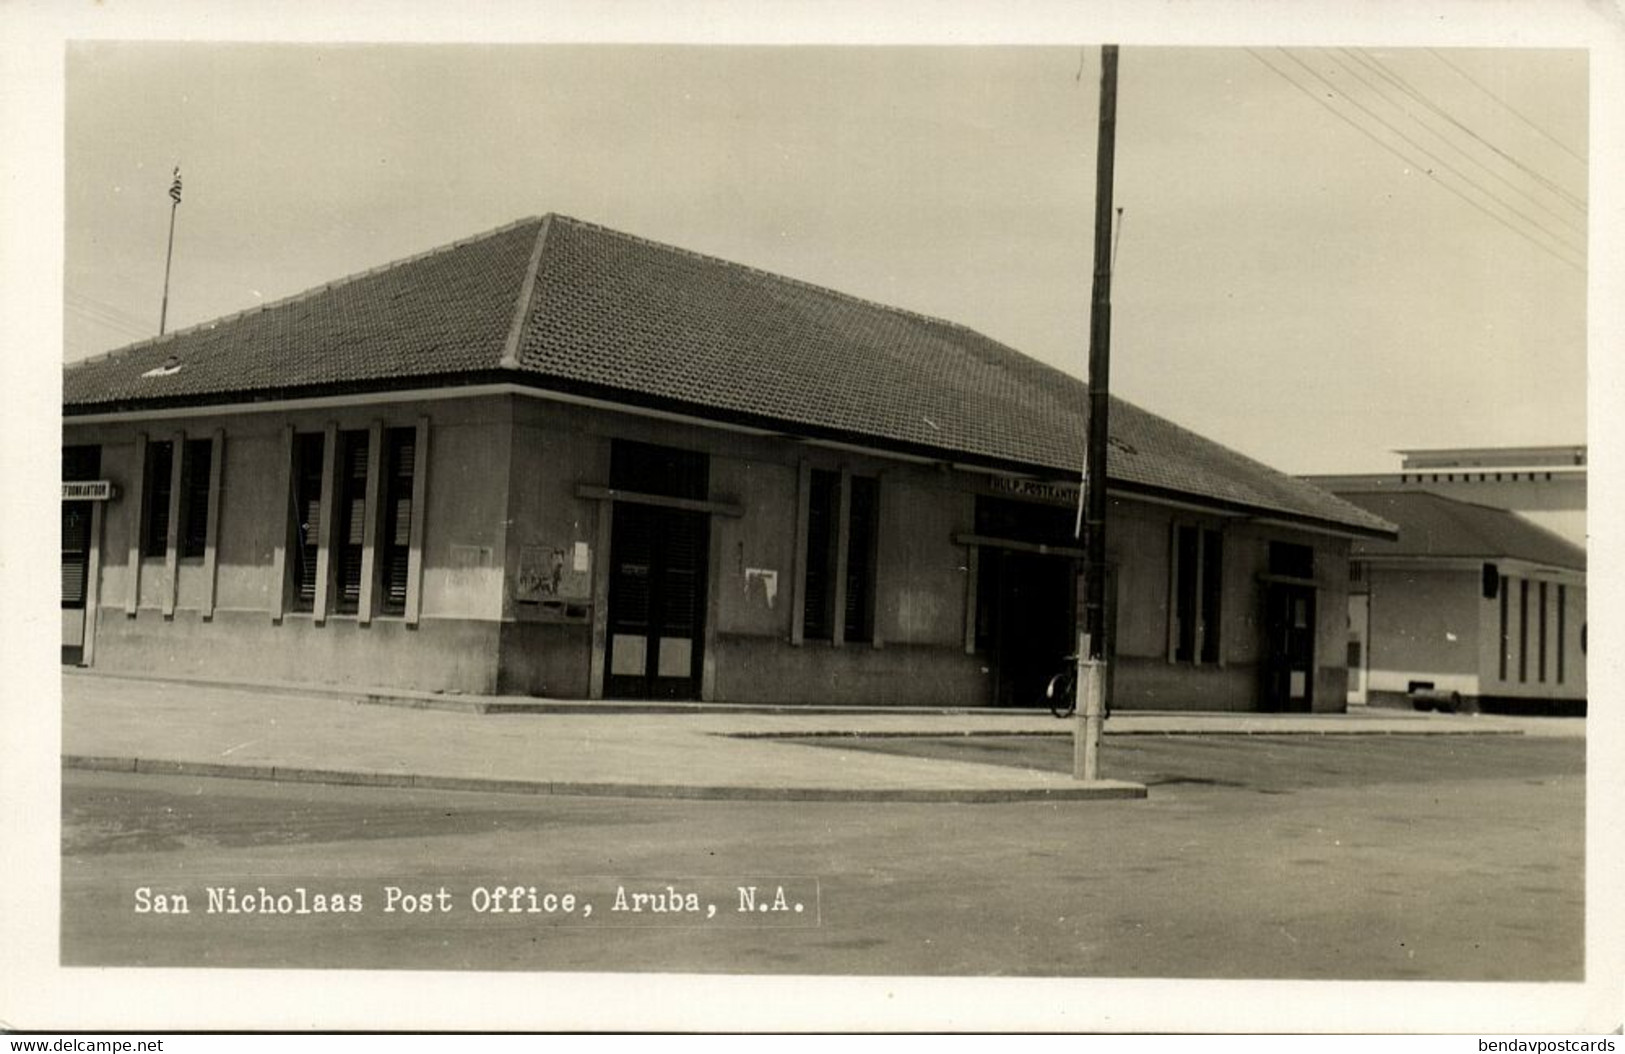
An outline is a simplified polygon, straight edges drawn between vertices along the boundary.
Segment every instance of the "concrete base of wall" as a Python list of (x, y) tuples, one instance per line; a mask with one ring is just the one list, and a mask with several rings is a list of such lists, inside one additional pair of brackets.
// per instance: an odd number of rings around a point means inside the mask
[(168, 620), (157, 610), (142, 609), (136, 618), (105, 609), (98, 618), (95, 663), (98, 671), (265, 682), (272, 681), (459, 691), (486, 695), (497, 689), (498, 623), (482, 621), (429, 619), (414, 628), (399, 620), (377, 620), (363, 627), (353, 618), (333, 618), (318, 626), (310, 616), (290, 614), (277, 624), (264, 612), (220, 611), (206, 621), (196, 611), (181, 610)]
[(1254, 665), (1196, 666), (1169, 663), (1162, 659), (1117, 657), (1111, 675), (1111, 705), (1114, 710), (1209, 711), (1248, 712), (1259, 710), (1259, 673)]
[[(1262, 712), (1263, 676), (1257, 664), (1233, 663), (1220, 667), (1170, 663), (1162, 659), (1117, 658), (1111, 676), (1112, 709), (1126, 711)], [(1324, 668), (1318, 669), (1309, 713), (1345, 712), (1347, 705), (1346, 677), (1341, 670)]]
[(500, 632), (500, 664), (498, 689), (501, 694), (534, 696), (563, 699), (587, 699), (590, 691), (591, 625), (523, 622), (502, 624)]
[(837, 649), (825, 642), (809, 642), (798, 648), (776, 638), (724, 636), (718, 640), (716, 702), (738, 703), (974, 707), (991, 705), (991, 679), (979, 657), (965, 654), (962, 649), (900, 645), (850, 645)]

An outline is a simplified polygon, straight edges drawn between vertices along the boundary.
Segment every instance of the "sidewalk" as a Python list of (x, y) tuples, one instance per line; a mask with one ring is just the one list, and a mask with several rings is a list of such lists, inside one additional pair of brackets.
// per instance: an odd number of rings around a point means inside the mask
[[(580, 703), (274, 685), (234, 686), (127, 678), (65, 670), (63, 678), (63, 757), (68, 767), (247, 778), (552, 794), (769, 800), (957, 801), (968, 802), (1145, 797), (1145, 787), (1120, 781), (1078, 782), (1060, 774), (1000, 766), (822, 749), (775, 741), (784, 737), (990, 734), (1065, 735), (1071, 726), (1043, 712), (910, 710), (854, 711), (671, 706), (653, 710), (628, 704)], [(1107, 734), (1360, 734), (1521, 733), (1518, 720), (1377, 711), (1345, 715), (1119, 714), (1106, 723)]]

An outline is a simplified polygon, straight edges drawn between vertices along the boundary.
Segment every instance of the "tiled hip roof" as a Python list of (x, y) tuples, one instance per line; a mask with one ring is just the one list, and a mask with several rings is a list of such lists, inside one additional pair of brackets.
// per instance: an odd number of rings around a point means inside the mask
[[(502, 379), (758, 422), (794, 433), (841, 436), (878, 445), (1073, 477), (1082, 466), (1088, 392), (1084, 383), (962, 326), (558, 216), (528, 221), (259, 309), (69, 367), (64, 374), (64, 407), (71, 414), (333, 389), (347, 391), (427, 380)], [(1113, 482), (1361, 532), (1389, 533), (1381, 518), (1114, 398), (1108, 471)]]

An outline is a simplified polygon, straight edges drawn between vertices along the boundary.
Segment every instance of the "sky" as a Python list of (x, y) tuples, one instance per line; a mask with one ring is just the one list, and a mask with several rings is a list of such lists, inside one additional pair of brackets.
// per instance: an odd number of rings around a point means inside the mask
[[(63, 358), (71, 362), (157, 333), (173, 168), (182, 170), (168, 308), (169, 330), (213, 319), (535, 214), (554, 211), (964, 324), (1080, 377), (1086, 372), (1100, 60), (1098, 46), (700, 46), (171, 43), (92, 40), (66, 47)], [(1113, 277), (1112, 391), (1279, 469), (1295, 473), (1392, 470), (1402, 448), (1577, 443), (1586, 441), (1588, 56), (1577, 48), (1193, 47), (1125, 45), (1121, 54), (1114, 191), (1121, 212)]]

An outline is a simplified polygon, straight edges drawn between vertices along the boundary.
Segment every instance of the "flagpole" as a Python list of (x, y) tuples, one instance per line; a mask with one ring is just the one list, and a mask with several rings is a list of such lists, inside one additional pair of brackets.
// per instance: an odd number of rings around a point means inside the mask
[(171, 220), (169, 227), (168, 244), (166, 250), (166, 262), (160, 320), (160, 337), (166, 332), (167, 308), (176, 214), (181, 198), (181, 181), (177, 165), (174, 174), (174, 180), (169, 192), (172, 201)]

